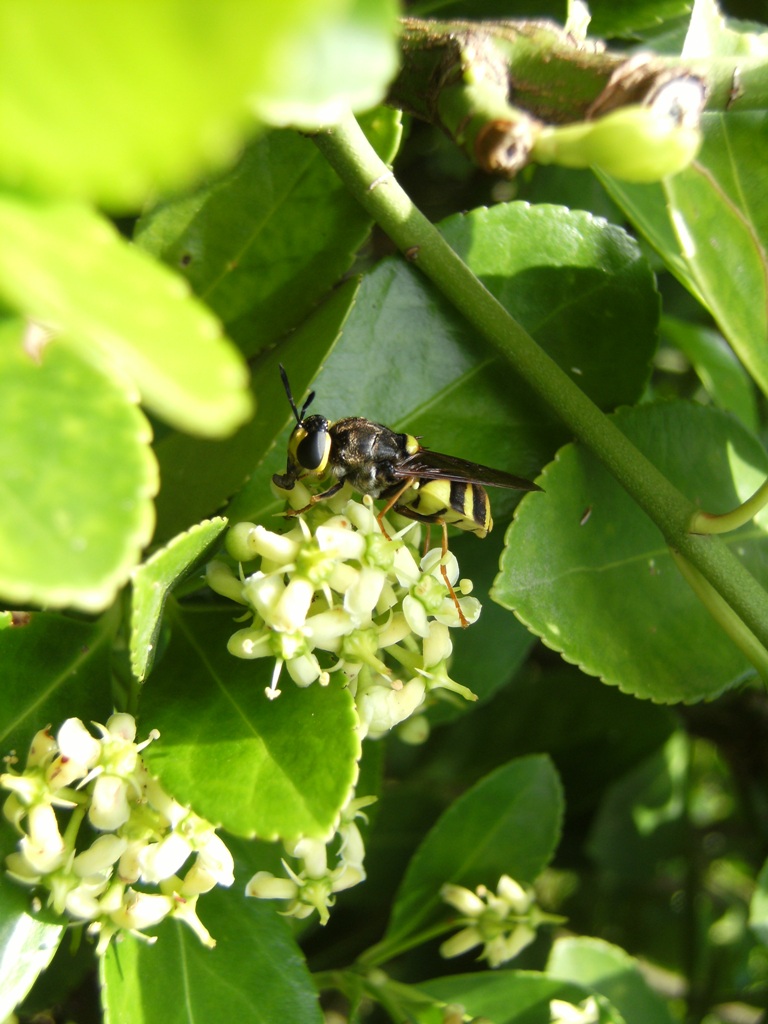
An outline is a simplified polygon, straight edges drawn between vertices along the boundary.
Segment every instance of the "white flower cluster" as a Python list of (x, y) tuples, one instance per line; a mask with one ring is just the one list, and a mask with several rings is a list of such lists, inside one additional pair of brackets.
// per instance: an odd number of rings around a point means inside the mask
[(441, 955), (448, 958), (463, 954), (481, 944), (484, 948), (480, 958), (487, 960), (491, 967), (496, 967), (512, 959), (534, 940), (536, 933), (536, 927), (549, 917), (538, 909), (533, 892), (505, 874), (499, 880), (495, 894), (482, 885), (473, 892), (467, 888), (449, 883), (443, 886), (440, 893), (443, 900), (460, 912), (462, 928), (439, 946)]
[[(328, 684), (331, 671), (342, 671), (355, 698), (362, 736), (380, 737), (420, 708), (429, 692), (444, 688), (475, 700), (471, 691), (449, 678), (448, 663), (453, 648), (448, 628), (461, 625), (457, 601), (467, 622), (476, 621), (481, 604), (473, 597), (452, 598), (443, 575), (443, 567), (454, 586), (460, 575), (455, 557), (436, 548), (420, 558), (416, 547), (418, 530), (412, 521), (399, 534), (388, 528), (392, 539), (382, 533), (368, 497), (361, 503), (343, 498), (340, 503), (320, 503), (299, 517), (290, 532), (279, 534), (250, 523), (239, 523), (228, 533), (227, 548), (241, 572), (220, 560), (209, 564), (207, 578), (212, 589), (251, 609), (252, 623), (234, 633), (227, 646), (232, 654), (245, 659), (274, 658), (275, 668), (267, 696), (279, 696), (278, 682), (283, 666), (296, 685)], [(291, 499), (309, 501), (308, 492), (297, 483)], [(472, 589), (470, 581), (462, 580), (456, 589), (464, 596)]]
[[(283, 859), (288, 877), (277, 877), (266, 871), (257, 872), (246, 885), (246, 894), (258, 898), (287, 900), (284, 915), (304, 919), (317, 910), (322, 925), (326, 924), (329, 918), (329, 909), (334, 905), (336, 893), (362, 882), (366, 877), (364, 867), (364, 843), (355, 819), (362, 816), (361, 809), (376, 798), (366, 797), (351, 800), (341, 814), (341, 823), (333, 839), (327, 844), (320, 840), (303, 838), (285, 846), (287, 854), (298, 861), (296, 871)], [(328, 849), (338, 839), (339, 844), (334, 868), (328, 866)]]
[[(105, 726), (96, 725), (100, 737), (94, 737), (76, 717), (65, 721), (54, 738), (46, 728), (35, 734), (23, 773), (8, 771), (0, 776), (0, 785), (11, 792), (2, 810), (21, 837), (17, 850), (6, 858), (8, 875), (23, 884), (48, 890), (48, 904), (53, 910), (87, 926), (88, 933), (98, 935), (97, 952), (103, 953), (114, 935), (125, 930), (146, 939), (142, 932), (170, 915), (187, 923), (207, 947), (216, 944), (196, 914), (197, 897), (218, 884), (229, 886), (234, 881), (232, 856), (211, 825), (170, 797), (147, 770), (139, 753), (157, 734), (140, 744), (135, 743), (136, 726), (132, 715), (114, 713)], [(80, 828), (86, 818), (100, 834), (89, 845)], [(192, 854), (196, 856), (182, 878), (177, 874)], [(158, 887), (160, 892), (148, 892), (133, 887), (139, 884)]]

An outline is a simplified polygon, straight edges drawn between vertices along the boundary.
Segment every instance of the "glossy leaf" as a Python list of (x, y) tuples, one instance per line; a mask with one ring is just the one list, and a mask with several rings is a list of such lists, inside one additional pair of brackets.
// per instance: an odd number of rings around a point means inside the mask
[[(496, 574), (503, 541), (503, 527), (481, 542), (476, 537), (465, 534), (457, 535), (451, 540), (450, 547), (460, 565), (460, 578), (469, 578), (473, 584), (473, 594), (483, 603), (480, 618), (467, 630), (452, 629), (453, 653), (451, 663), (451, 676), (474, 692), (481, 702), (488, 700), (503, 687), (507, 686), (524, 661), (536, 640), (523, 626), (487, 597)], [(464, 700), (454, 702), (440, 701), (429, 712), (430, 721), (436, 723), (463, 717), (469, 710)]]
[[(566, 435), (558, 421), (531, 397), (530, 390), (480, 341), (475, 333), (415, 268), (398, 258), (385, 260), (365, 277), (341, 338), (312, 385), (318, 394), (312, 410), (333, 419), (356, 414), (419, 436), (427, 447), (531, 478)], [(480, 279), (596, 400), (608, 407), (637, 400), (644, 389), (655, 344), (658, 298), (650, 269), (633, 242), (622, 231), (584, 213), (551, 206), (532, 208), (521, 202), (448, 219), (442, 226), (446, 237)], [(514, 492), (494, 491), (491, 496), (496, 518), (508, 516), (518, 497)], [(250, 487), (269, 496), (269, 475), (282, 467), (269, 463), (255, 473)], [(274, 513), (272, 497), (260, 507), (250, 506), (253, 518)], [(293, 384), (297, 402), (304, 393), (301, 382)], [(287, 357), (283, 361), (293, 381), (292, 361)]]
[(356, 778), (360, 747), (351, 693), (334, 680), (326, 689), (317, 685), (301, 690), (286, 679), (279, 698), (270, 702), (264, 692), (272, 677), (273, 660), (245, 661), (227, 653), (227, 638), (239, 627), (231, 613), (191, 612), (174, 615), (172, 640), (163, 659), (155, 667), (141, 697), (142, 720), (161, 731), (161, 739), (146, 749), (144, 757), (174, 797), (237, 835), (270, 839), (306, 836), (327, 838)]
[(763, 392), (768, 392), (768, 352), (764, 343), (768, 328), (768, 256), (768, 221), (763, 200), (764, 171), (768, 157), (768, 113), (753, 112), (736, 114), (708, 114), (703, 117), (704, 142), (698, 157), (688, 169), (656, 186), (631, 186), (613, 181), (604, 182), (613, 198), (660, 254), (671, 271), (701, 300), (717, 322), (721, 331)]
[(189, 181), (201, 167), (220, 165), (234, 155), (243, 135), (254, 130), (253, 110), (266, 120), (320, 126), (348, 107), (365, 110), (380, 100), (395, 69), (395, 3), (365, 0), (340, 5), (333, 0), (265, 0), (251, 6), (232, 0), (206, 5), (192, 13), (183, 0), (155, 0), (151, 3), (114, 2), (75, 10), (62, 5), (4, 5), (0, 17), (0, 174), (6, 184), (96, 201), (119, 209), (139, 206), (152, 188), (168, 188)]
[(559, 836), (562, 812), (562, 797), (558, 779), (549, 759), (543, 756), (533, 756), (510, 762), (485, 777), (449, 807), (428, 834), (412, 858), (397, 895), (385, 939), (392, 943), (427, 926), (445, 913), (446, 907), (439, 895), (442, 884), (449, 882), (472, 888), (482, 883), (493, 890), (502, 874), (507, 874), (521, 883), (531, 883), (550, 860)]
[[(741, 680), (750, 667), (741, 653), (718, 628), (678, 572), (657, 529), (595, 459), (578, 446), (567, 445), (545, 470), (541, 482), (546, 491), (525, 498), (509, 531), (494, 596), (570, 662), (629, 693), (660, 702), (691, 701), (714, 696)], [(768, 460), (760, 444), (736, 421), (718, 410), (676, 401), (616, 413), (617, 424), (681, 491), (702, 508), (721, 513), (745, 500), (759, 487), (768, 471)], [(768, 580), (767, 516), (764, 510), (754, 523), (724, 537), (759, 579)]]
[[(288, 130), (268, 132), (249, 146), (233, 169), (186, 195), (165, 200), (139, 220), (135, 236), (137, 244), (184, 274), (196, 294), (208, 304), (246, 355), (265, 349), (280, 337), (297, 327), (349, 268), (372, 223), (309, 138)], [(380, 157), (386, 162), (393, 160), (401, 134), (399, 114), (383, 107), (361, 118), (360, 123)]]
[(13, 1020), (12, 1013), (26, 996), (40, 973), (46, 969), (54, 955), (64, 934), (64, 925), (41, 920), (29, 913), (30, 899), (29, 891), (4, 879), (0, 887), (0, 1012), (5, 1020)]
[(114, 708), (109, 687), (109, 660), (116, 627), (115, 616), (107, 615), (93, 622), (85, 622), (50, 613), (32, 612), (25, 624), (0, 631), (0, 671), (3, 681), (3, 714), (0, 723), (0, 752), (6, 754), (15, 749), (23, 764), (28, 747), (36, 732), (50, 724), (55, 731), (65, 718), (74, 716), (105, 721)]
[(720, 334), (706, 327), (670, 317), (664, 317), (662, 321), (662, 335), (678, 348), (691, 363), (706, 390), (716, 404), (736, 415), (747, 428), (753, 431), (757, 429), (758, 421), (755, 388), (750, 378)]
[[(439, 978), (419, 984), (418, 989), (448, 1005), (461, 1005), (467, 1013), (475, 1017), (491, 1020), (496, 1024), (550, 1024), (553, 1018), (550, 1002), (555, 999), (580, 1008), (590, 997), (591, 991), (588, 986), (561, 980), (530, 971), (495, 970)], [(598, 999), (598, 1015), (593, 1024), (625, 1024), (623, 1016), (607, 1000)], [(579, 1021), (574, 1008), (574, 1021)]]
[(768, 860), (763, 866), (757, 878), (757, 886), (751, 900), (749, 922), (750, 928), (764, 945), (768, 947)]
[[(156, 537), (164, 540), (214, 512), (253, 474), (228, 512), (230, 520), (254, 518), (254, 508), (268, 508), (270, 514), (278, 513), (282, 504), (271, 495), (270, 476), (279, 466), (267, 472), (254, 472), (293, 418), (280, 379), (278, 365), (281, 360), (286, 361), (299, 385), (308, 380), (318, 364), (333, 346), (355, 300), (358, 283), (350, 279), (333, 292), (325, 303), (276, 349), (271, 350), (253, 371), (253, 387), (258, 396), (256, 416), (231, 437), (219, 442), (212, 442), (176, 433), (166, 435), (156, 445), (163, 485), (157, 500), (158, 523)], [(285, 440), (276, 452), (277, 462), (284, 461)]]
[(188, 1024), (189, 1020), (212, 1021), (226, 1020), (270, 1024), (279, 1020), (321, 1024), (322, 1017), (309, 973), (287, 925), (272, 906), (245, 898), (242, 891), (243, 880), (239, 879), (231, 891), (214, 890), (202, 896), (196, 909), (216, 941), (216, 949), (205, 949), (194, 934), (182, 924), (168, 921), (159, 928), (157, 945), (151, 946), (126, 934), (124, 942), (110, 947), (101, 965), (102, 1002), (107, 1024)]
[(19, 605), (71, 606), (91, 612), (106, 607), (124, 582), (152, 533), (154, 516), (151, 498), (157, 487), (156, 465), (148, 445), (151, 431), (130, 390), (102, 374), (61, 341), (47, 345), (37, 361), (22, 350), (23, 328), (16, 322), (6, 321), (0, 330), (0, 436), (14, 441), (6, 445), (0, 471), (0, 595)]
[(208, 310), (189, 294), (185, 282), (123, 239), (105, 220), (82, 205), (34, 201), (8, 195), (0, 196), (0, 296), (39, 324), (48, 325), (72, 340), (85, 356), (121, 380), (128, 378), (140, 391), (144, 402), (162, 417), (188, 431), (205, 436), (227, 435), (249, 415), (250, 407), (245, 366)]
[(342, 5), (335, 0), (288, 0), (269, 0), (258, 5), (259, 23), (266, 12), (273, 29), (281, 33), (274, 42), (258, 40), (260, 79), (252, 103), (257, 116), (274, 125), (294, 124), (304, 128), (318, 128), (338, 120), (348, 110), (367, 110), (383, 100), (386, 90), (396, 71), (398, 58), (396, 46), (399, 6), (395, 0), (347, 0)]
[[(693, 765), (691, 744), (683, 732), (674, 732), (663, 747), (622, 775), (616, 774), (599, 807), (591, 826), (588, 843), (589, 859), (611, 878), (634, 884), (654, 873), (656, 864), (677, 856), (684, 834), (687, 810), (691, 797), (691, 782)], [(663, 907), (663, 898), (655, 897)]]
[(551, 952), (547, 968), (547, 975), (592, 988), (608, 998), (622, 1014), (626, 1024), (645, 1024), (651, 1020), (656, 1024), (672, 1024), (673, 1019), (665, 1001), (651, 988), (641, 972), (638, 962), (622, 949), (598, 939), (573, 937), (558, 939)]
[(219, 517), (196, 525), (176, 537), (137, 568), (132, 577), (133, 593), (131, 623), (131, 667), (136, 680), (143, 681), (153, 660), (165, 602), (171, 590), (200, 565), (227, 525), (227, 519)]

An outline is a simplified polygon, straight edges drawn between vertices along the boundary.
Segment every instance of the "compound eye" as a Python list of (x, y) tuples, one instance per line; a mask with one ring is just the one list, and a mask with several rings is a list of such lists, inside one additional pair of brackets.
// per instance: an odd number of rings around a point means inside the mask
[(323, 470), (327, 462), (330, 445), (330, 436), (325, 428), (308, 433), (298, 444), (296, 453), (300, 466), (310, 472), (319, 472)]

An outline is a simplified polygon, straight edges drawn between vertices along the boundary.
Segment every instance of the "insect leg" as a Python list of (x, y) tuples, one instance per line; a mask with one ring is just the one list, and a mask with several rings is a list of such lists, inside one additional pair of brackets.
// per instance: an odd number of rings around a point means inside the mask
[(377, 517), (378, 524), (382, 532), (387, 539), (392, 540), (383, 524), (383, 518), (392, 508), (409, 518), (415, 519), (419, 518), (403, 507), (396, 504), (404, 493), (412, 486), (414, 478), (408, 478), (398, 490), (388, 499), (386, 504)]
[(307, 511), (313, 506), (319, 502), (328, 499), (337, 493), (344, 486), (344, 481), (340, 480), (327, 490), (321, 493), (313, 495), (308, 503), (304, 507), (297, 509), (289, 509), (284, 513), (286, 517), (294, 517)]
[(441, 565), (440, 566), (442, 575), (452, 600), (457, 610), (462, 628), (467, 628), (469, 623), (464, 615), (457, 597), (448, 577), (447, 570), (445, 564), (445, 557), (448, 552), (448, 532), (445, 520), (441, 521), (443, 535)]
[(448, 530), (446, 520), (438, 513), (427, 515), (421, 514), (405, 506), (395, 506), (395, 511), (404, 516), (429, 525), (433, 524), (440, 524), (442, 528), (442, 550), (440, 567), (442, 576), (449, 593), (458, 613), (460, 623), (463, 628), (467, 628), (469, 624), (462, 610), (454, 589), (449, 579), (445, 563), (445, 557), (448, 552)]

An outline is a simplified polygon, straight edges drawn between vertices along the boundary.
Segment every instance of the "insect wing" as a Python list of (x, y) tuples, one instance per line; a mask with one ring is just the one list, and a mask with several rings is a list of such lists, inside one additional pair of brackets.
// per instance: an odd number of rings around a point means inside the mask
[(404, 460), (395, 470), (395, 475), (399, 477), (417, 477), (421, 479), (445, 479), (496, 487), (529, 491), (542, 490), (538, 485), (524, 478), (515, 476), (506, 472), (441, 453), (422, 448), (418, 452)]

